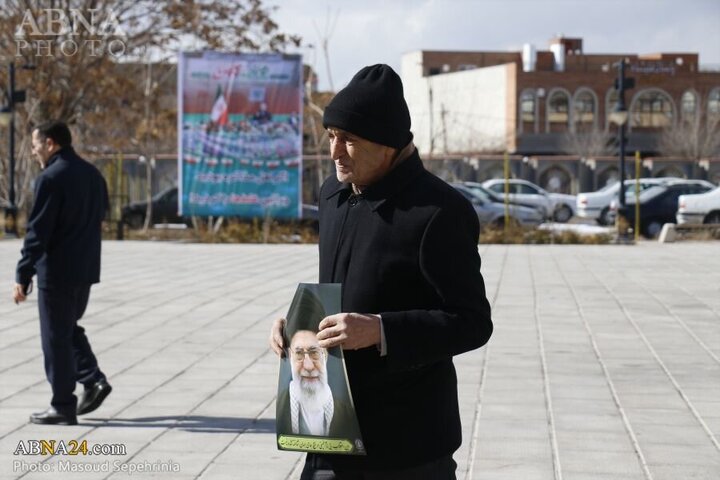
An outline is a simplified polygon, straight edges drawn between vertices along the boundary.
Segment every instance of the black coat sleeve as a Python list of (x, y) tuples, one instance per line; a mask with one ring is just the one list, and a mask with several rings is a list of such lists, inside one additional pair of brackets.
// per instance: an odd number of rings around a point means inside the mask
[(21, 255), (21, 259), (18, 263), (16, 273), (16, 282), (23, 285), (29, 284), (35, 272), (35, 265), (46, 251), (56, 225), (60, 209), (60, 202), (59, 193), (53, 187), (52, 180), (47, 177), (39, 176), (36, 182), (34, 204), (27, 226), (27, 230)]
[(420, 248), (420, 268), (425, 281), (430, 285), (440, 299), (440, 308), (428, 310), (415, 310), (381, 313), (386, 339), (388, 368), (398, 371), (445, 360), (455, 355), (481, 347), (490, 339), (493, 328), (489, 303), (486, 297), (484, 281), (480, 271), (480, 260), (478, 249), (479, 224), (474, 213), (468, 204), (469, 213), (463, 208), (457, 209), (440, 208), (429, 221), (422, 238)]

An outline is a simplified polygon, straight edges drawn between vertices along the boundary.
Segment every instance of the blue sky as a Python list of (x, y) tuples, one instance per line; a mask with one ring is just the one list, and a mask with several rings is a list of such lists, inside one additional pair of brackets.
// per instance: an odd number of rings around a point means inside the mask
[(335, 25), (329, 38), (330, 66), (335, 90), (345, 85), (356, 71), (368, 64), (386, 63), (399, 70), (401, 54), (419, 49), (486, 50), (520, 50), (524, 43), (532, 43), (539, 49), (546, 49), (549, 39), (559, 33), (569, 37), (583, 37), (585, 53), (623, 53), (696, 52), (700, 54), (700, 63), (720, 70), (720, 0), (353, 0), (266, 0), (266, 4), (279, 7), (273, 16), (284, 32), (299, 34), (316, 48), (300, 48), (306, 63), (314, 66), (319, 75), (321, 89), (329, 89), (327, 70), (321, 47), (321, 38), (334, 21)]

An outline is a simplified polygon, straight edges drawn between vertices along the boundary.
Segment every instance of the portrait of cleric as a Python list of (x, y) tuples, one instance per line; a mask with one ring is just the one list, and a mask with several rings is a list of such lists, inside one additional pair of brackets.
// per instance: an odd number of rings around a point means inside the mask
[(286, 351), (281, 361), (276, 412), (278, 439), (283, 435), (327, 438), (348, 440), (348, 444), (353, 446), (352, 451), (340, 451), (336, 453), (355, 454), (364, 454), (360, 432), (350, 392), (340, 346), (328, 350), (320, 347), (317, 337), (318, 325), (327, 315), (335, 313), (333, 303), (339, 305), (340, 287), (335, 284), (326, 285), (300, 284), (290, 307), (284, 332)]

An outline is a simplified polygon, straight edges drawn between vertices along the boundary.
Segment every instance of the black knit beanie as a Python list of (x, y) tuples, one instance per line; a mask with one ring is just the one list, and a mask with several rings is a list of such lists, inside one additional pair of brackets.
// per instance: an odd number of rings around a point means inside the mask
[(376, 64), (362, 69), (355, 75), (346, 87), (339, 91), (324, 110), (323, 123), (324, 128), (335, 127), (376, 143), (399, 149), (405, 147), (413, 138), (410, 131), (411, 123), (408, 107), (404, 98), (401, 79), (392, 68), (384, 64)]

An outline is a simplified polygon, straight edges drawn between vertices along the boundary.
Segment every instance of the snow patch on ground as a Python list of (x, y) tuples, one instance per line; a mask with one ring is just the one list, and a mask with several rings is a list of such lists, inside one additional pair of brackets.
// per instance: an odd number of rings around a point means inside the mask
[(594, 225), (582, 224), (572, 224), (548, 222), (550, 223), (544, 223), (538, 226), (539, 229), (557, 232), (571, 231), (581, 235), (613, 234), (615, 231), (615, 227), (606, 227)]

